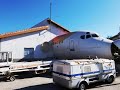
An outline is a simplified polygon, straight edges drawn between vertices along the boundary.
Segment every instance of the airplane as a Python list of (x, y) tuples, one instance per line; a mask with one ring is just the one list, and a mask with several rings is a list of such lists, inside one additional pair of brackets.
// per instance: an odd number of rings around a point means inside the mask
[(58, 59), (74, 59), (91, 58), (97, 58), (95, 57), (99, 58), (112, 59), (117, 55), (120, 55), (120, 40), (115, 41), (115, 42), (111, 40), (107, 39), (104, 38), (99, 36), (97, 33), (93, 32), (82, 31), (79, 31), (75, 32), (70, 32), (70, 33), (58, 36), (51, 40), (51, 41), (43, 43), (42, 47), (44, 52), (52, 51), (55, 58)]

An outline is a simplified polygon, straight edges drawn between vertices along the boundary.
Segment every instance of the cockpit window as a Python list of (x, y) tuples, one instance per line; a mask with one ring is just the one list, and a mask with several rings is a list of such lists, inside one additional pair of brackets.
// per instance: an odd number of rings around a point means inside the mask
[(91, 37), (90, 33), (89, 35), (86, 35), (86, 39), (91, 38)]
[(100, 37), (96, 34), (92, 34), (92, 37)]
[(90, 32), (86, 32), (86, 39), (91, 38), (91, 36)]
[(85, 39), (85, 35), (83, 35), (79, 38), (84, 39)]
[(86, 32), (86, 35), (83, 35), (79, 37), (82, 39), (87, 39), (93, 37), (100, 37), (96, 34), (91, 34), (90, 32)]
[(86, 34), (90, 34), (90, 32), (86, 32)]

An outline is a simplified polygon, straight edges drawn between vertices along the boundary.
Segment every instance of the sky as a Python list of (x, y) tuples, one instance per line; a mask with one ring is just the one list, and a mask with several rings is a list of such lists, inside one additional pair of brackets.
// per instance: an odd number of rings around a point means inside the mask
[(120, 21), (120, 0), (4, 0), (0, 0), (0, 34), (8, 32), (12, 32), (29, 28), (33, 26), (43, 20), (49, 17), (50, 17), (50, 1), (52, 2), (52, 7), (51, 16), (52, 20), (69, 30), (73, 32), (82, 30), (83, 31), (91, 31), (96, 32), (101, 36), (103, 37), (112, 36), (116, 35), (120, 30), (119, 31)]

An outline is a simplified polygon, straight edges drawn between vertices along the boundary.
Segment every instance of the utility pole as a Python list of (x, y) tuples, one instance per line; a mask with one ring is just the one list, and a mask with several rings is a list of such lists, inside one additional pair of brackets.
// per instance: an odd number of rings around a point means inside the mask
[(51, 25), (52, 13), (52, 0), (50, 0), (50, 31), (51, 29)]

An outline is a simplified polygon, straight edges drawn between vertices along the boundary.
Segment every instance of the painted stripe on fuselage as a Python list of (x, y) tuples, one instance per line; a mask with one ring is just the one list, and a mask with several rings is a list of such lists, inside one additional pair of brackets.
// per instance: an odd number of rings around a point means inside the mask
[(69, 37), (75, 33), (73, 32), (71, 33), (70, 33), (62, 35), (55, 37), (52, 41), (53, 44), (57, 44), (61, 42), (62, 42)]

